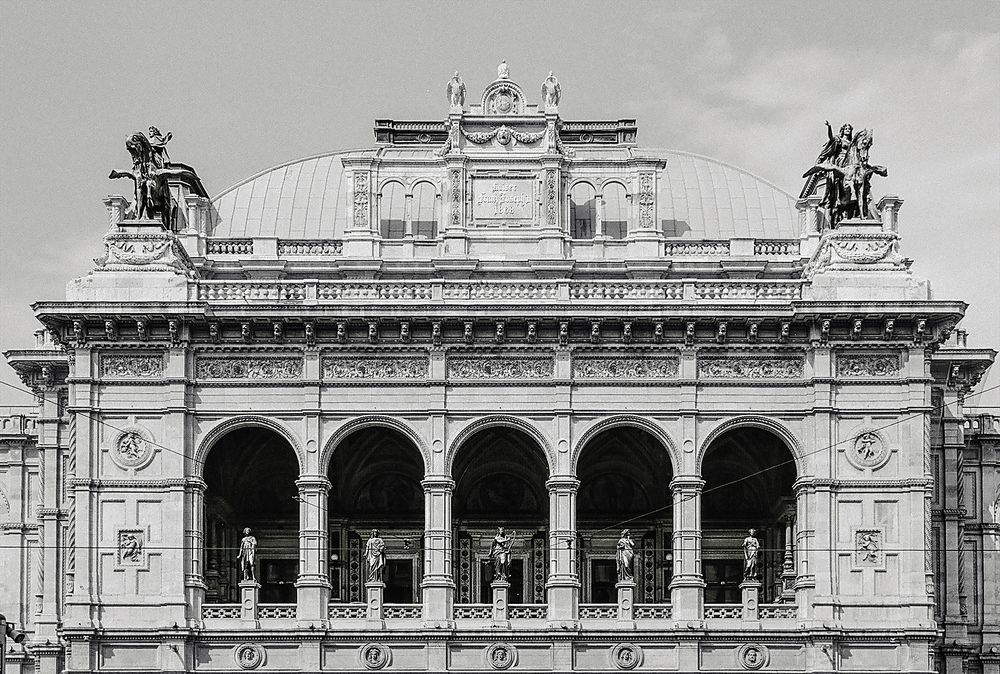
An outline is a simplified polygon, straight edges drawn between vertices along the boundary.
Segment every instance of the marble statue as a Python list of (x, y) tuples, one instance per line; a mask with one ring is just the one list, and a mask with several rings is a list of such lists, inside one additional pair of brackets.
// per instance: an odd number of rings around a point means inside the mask
[(448, 81), (446, 91), (451, 109), (457, 111), (461, 111), (465, 102), (466, 87), (457, 70), (453, 77)]
[(551, 70), (547, 77), (543, 82), (541, 88), (541, 95), (543, 104), (545, 109), (554, 109), (558, 106), (561, 96), (561, 86), (557, 78), (556, 79)]
[(251, 534), (251, 528), (246, 528), (242, 531), (244, 535), (241, 540), (238, 558), (241, 569), (242, 580), (255, 580), (255, 570), (254, 570), (257, 541), (255, 537)]
[(617, 543), (616, 565), (618, 580), (620, 582), (633, 580), (634, 542), (628, 529), (621, 531), (621, 536)]
[(870, 184), (872, 175), (887, 176), (886, 167), (869, 164), (869, 151), (873, 141), (873, 132), (869, 129), (863, 129), (855, 135), (852, 125), (844, 124), (835, 136), (828, 120), (826, 124), (828, 139), (814, 165), (802, 175), (808, 179), (801, 196), (807, 196), (811, 191), (817, 177), (822, 176), (825, 182), (825, 191), (820, 205), (824, 207), (831, 227), (836, 227), (842, 220), (855, 218), (868, 219), (878, 219), (872, 208)]
[(758, 556), (760, 544), (758, 540), (755, 536), (755, 529), (749, 529), (749, 535), (744, 538), (743, 543), (743, 547), (745, 560), (744, 573), (744, 580), (754, 580), (758, 578)]
[(373, 529), (365, 547), (365, 554), (367, 573), (367, 582), (381, 582), (383, 579), (383, 573), (385, 565), (385, 544), (382, 538), (378, 534), (378, 530)]
[(126, 138), (125, 145), (132, 159), (132, 171), (122, 171), (112, 170), (109, 175), (109, 179), (129, 178), (134, 184), (134, 198), (127, 211), (129, 219), (160, 219), (165, 228), (169, 228), (171, 219), (171, 197), (167, 181), (167, 176), (183, 174), (184, 170), (175, 170), (168, 167), (168, 158), (165, 146), (172, 136), (168, 133), (165, 137), (154, 127), (149, 128), (154, 137), (154, 143), (141, 132), (134, 132)]
[(497, 79), (509, 79), (509, 67), (506, 60), (502, 60), (497, 69)]
[(509, 574), (513, 543), (516, 536), (516, 531), (506, 535), (504, 527), (498, 527), (497, 533), (492, 542), (490, 552), (490, 556), (493, 563), (494, 581), (507, 581)]

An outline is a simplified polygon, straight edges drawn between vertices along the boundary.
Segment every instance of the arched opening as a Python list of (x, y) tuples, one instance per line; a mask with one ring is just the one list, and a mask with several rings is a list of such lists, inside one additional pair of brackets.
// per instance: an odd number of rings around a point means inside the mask
[(628, 202), (624, 186), (618, 183), (610, 183), (605, 186), (603, 191), (604, 205), (603, 230), (606, 237), (618, 240), (624, 239), (627, 235), (628, 229)]
[(796, 475), (793, 455), (780, 437), (765, 429), (754, 427), (738, 427), (723, 433), (710, 444), (702, 461), (702, 476), (705, 482), (702, 498), (702, 570), (706, 584), (705, 603), (737, 603), (741, 601), (740, 584), (744, 579), (744, 539), (752, 527), (759, 542), (758, 567), (762, 602), (793, 601), (794, 564), (791, 555), (791, 527), (795, 512), (793, 486)]
[(329, 503), (331, 602), (358, 602), (366, 600), (364, 590), (367, 572), (363, 550), (372, 530), (377, 529), (385, 544), (384, 600), (389, 603), (419, 603), (423, 561), (422, 544), (424, 525), (424, 502), (421, 484), (424, 474), (423, 457), (412, 441), (397, 430), (381, 427), (367, 427), (350, 434), (335, 449), (329, 468), (329, 477), (332, 486)]
[(296, 453), (287, 440), (274, 430), (253, 426), (234, 429), (222, 436), (211, 448), (204, 466), (204, 479), (207, 485), (204, 513), (204, 546), (206, 602), (239, 602), (238, 584), (242, 577), (238, 556), (244, 528), (249, 528), (257, 543), (254, 568), (256, 579), (261, 585), (259, 597), (262, 603), (296, 603), (296, 582), (299, 570), (299, 514), (298, 491), (295, 483), (300, 469)]
[(451, 472), (456, 483), (453, 501), (455, 550), (454, 561), (459, 603), (490, 603), (493, 577), (490, 548), (498, 527), (504, 527), (507, 533), (514, 536), (509, 573), (509, 601), (513, 604), (546, 602), (546, 584), (548, 573), (548, 495), (545, 485), (549, 472), (544, 453), (535, 440), (525, 432), (512, 428), (497, 426), (483, 429), (466, 440), (458, 450)]
[(430, 183), (422, 182), (417, 185), (413, 192), (412, 215), (413, 236), (420, 238), (434, 239), (437, 235), (436, 194), (434, 187)]
[(580, 484), (577, 501), (577, 528), (580, 545), (580, 572), (582, 587), (582, 600), (586, 603), (612, 603), (617, 601), (616, 547), (623, 529), (628, 529), (635, 544), (633, 567), (636, 601), (647, 603), (669, 602), (669, 586), (672, 575), (672, 502), (669, 486), (673, 473), (668, 452), (661, 442), (647, 431), (631, 427), (615, 427), (599, 433), (583, 447), (577, 464), (577, 474)]
[(596, 233), (596, 196), (594, 188), (586, 183), (578, 183), (572, 187), (570, 197), (570, 213), (571, 237), (575, 239), (589, 239), (594, 237)]
[(380, 193), (378, 206), (379, 210), (380, 234), (384, 239), (400, 239), (405, 237), (405, 193), (403, 185), (397, 182), (389, 182), (384, 185)]

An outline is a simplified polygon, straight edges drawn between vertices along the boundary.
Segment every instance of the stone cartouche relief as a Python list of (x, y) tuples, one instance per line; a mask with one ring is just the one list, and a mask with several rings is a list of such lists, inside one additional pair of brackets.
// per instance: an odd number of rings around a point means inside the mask
[(804, 360), (800, 357), (778, 356), (744, 357), (708, 356), (698, 358), (698, 378), (776, 379), (802, 378), (804, 370)]
[(350, 380), (373, 379), (424, 379), (428, 376), (429, 364), (427, 357), (344, 357), (339, 356), (324, 358), (322, 362), (323, 379), (345, 379)]
[(379, 643), (368, 643), (360, 648), (359, 655), (362, 664), (366, 669), (373, 670), (379, 670), (389, 665), (391, 652), (387, 647)]
[(630, 670), (636, 668), (642, 661), (642, 649), (637, 645), (630, 643), (618, 643), (612, 650), (611, 659), (616, 668), (623, 670)]
[(196, 377), (200, 379), (247, 379), (256, 380), (279, 379), (301, 379), (303, 366), (302, 359), (295, 357), (276, 357), (240, 356), (238, 357), (198, 357), (196, 361)]
[(553, 371), (553, 359), (544, 357), (527, 358), (513, 357), (457, 357), (449, 358), (447, 362), (448, 377), (452, 379), (544, 379), (552, 377)]
[(499, 642), (493, 644), (486, 649), (486, 660), (490, 667), (497, 670), (504, 670), (511, 667), (516, 663), (517, 657), (517, 650), (513, 645), (503, 642)]
[(855, 529), (854, 534), (854, 568), (883, 568), (885, 560), (884, 541), (884, 534), (881, 529)]
[(837, 354), (837, 377), (893, 377), (898, 375), (900, 371), (900, 359), (898, 354)]
[(748, 643), (741, 646), (737, 651), (737, 660), (739, 664), (743, 669), (752, 670), (757, 670), (762, 668), (769, 662), (769, 651), (765, 645), (754, 643)]
[(574, 379), (642, 380), (647, 379), (671, 379), (677, 376), (679, 369), (679, 359), (670, 357), (666, 358), (637, 358), (619, 357), (599, 358), (582, 357), (573, 359), (572, 370)]
[(102, 377), (128, 379), (146, 379), (163, 377), (164, 363), (162, 354), (139, 355), (104, 353), (100, 357), (100, 371)]

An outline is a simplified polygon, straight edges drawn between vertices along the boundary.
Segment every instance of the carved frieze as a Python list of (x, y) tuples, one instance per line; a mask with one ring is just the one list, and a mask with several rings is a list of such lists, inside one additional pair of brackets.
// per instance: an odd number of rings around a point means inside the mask
[(323, 379), (365, 380), (407, 379), (411, 380), (424, 379), (428, 376), (429, 362), (426, 356), (406, 357), (337, 356), (324, 358), (322, 362)]
[(145, 233), (127, 233), (116, 229), (104, 237), (105, 254), (94, 260), (97, 271), (165, 271), (190, 276), (194, 266), (173, 233), (160, 231)]
[(654, 379), (671, 379), (677, 376), (679, 368), (679, 360), (673, 357), (653, 358), (619, 357), (596, 358), (592, 357), (580, 357), (574, 359), (572, 364), (573, 378), (578, 379), (635, 380)]
[(708, 356), (698, 358), (698, 378), (714, 379), (721, 378), (752, 379), (785, 379), (802, 378), (804, 370), (804, 359), (796, 356), (764, 356), (746, 357), (724, 356)]
[(898, 250), (898, 235), (890, 232), (869, 232), (865, 233), (845, 232), (835, 228), (824, 235), (818, 248), (804, 270), (805, 277), (810, 279), (816, 274), (830, 270), (905, 269), (904, 261)]
[(449, 358), (447, 365), (448, 377), (452, 379), (543, 379), (550, 378), (553, 373), (553, 359), (546, 357), (476, 357), (459, 357)]
[(837, 377), (893, 377), (898, 376), (900, 369), (900, 359), (898, 354), (837, 354)]
[(196, 377), (200, 379), (244, 379), (257, 380), (280, 379), (299, 379), (302, 375), (302, 359), (295, 357), (245, 356), (225, 356), (223, 357), (198, 357), (196, 361)]
[(148, 379), (162, 377), (164, 370), (163, 354), (127, 354), (103, 353), (100, 357), (100, 371), (102, 377), (126, 379)]

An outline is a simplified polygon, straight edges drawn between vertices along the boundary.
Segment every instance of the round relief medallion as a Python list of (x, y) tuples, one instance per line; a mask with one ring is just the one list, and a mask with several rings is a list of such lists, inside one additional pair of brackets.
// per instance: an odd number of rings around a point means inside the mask
[(749, 643), (740, 647), (737, 653), (737, 659), (739, 663), (744, 669), (755, 670), (763, 668), (767, 663), (769, 659), (769, 653), (767, 648), (761, 644)]
[(372, 670), (382, 669), (388, 665), (390, 660), (390, 652), (388, 648), (381, 644), (377, 643), (370, 643), (361, 647), (359, 654), (362, 663), (365, 668)]
[(265, 651), (261, 646), (256, 644), (245, 643), (237, 646), (234, 650), (234, 658), (237, 664), (243, 669), (255, 669), (259, 667), (264, 663), (265, 655)]
[(115, 440), (112, 446), (110, 454), (114, 463), (123, 469), (139, 469), (145, 467), (153, 458), (152, 440), (148, 432), (143, 429), (135, 427), (121, 431)]
[(875, 430), (863, 429), (854, 437), (853, 441), (849, 443), (846, 451), (848, 460), (855, 467), (861, 469), (874, 469), (882, 467), (888, 461), (890, 454), (888, 446), (883, 436)]
[(618, 669), (629, 670), (638, 666), (642, 661), (642, 651), (639, 646), (629, 643), (620, 643), (613, 648), (611, 658), (613, 663)]
[(515, 664), (517, 655), (516, 650), (512, 645), (505, 643), (494, 643), (486, 651), (486, 658), (489, 665), (494, 669), (500, 670), (507, 669)]

